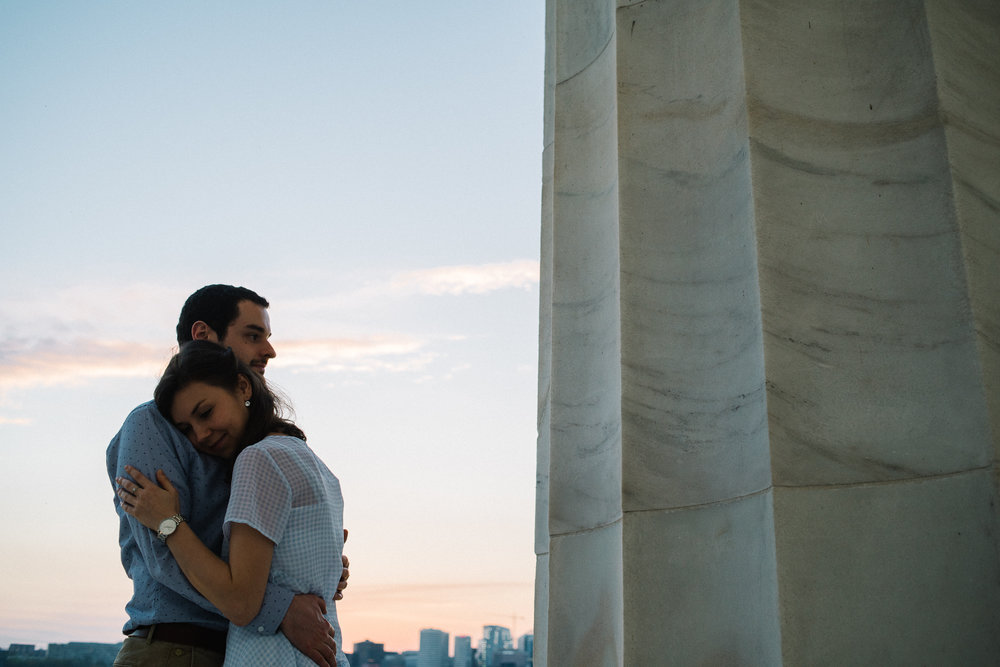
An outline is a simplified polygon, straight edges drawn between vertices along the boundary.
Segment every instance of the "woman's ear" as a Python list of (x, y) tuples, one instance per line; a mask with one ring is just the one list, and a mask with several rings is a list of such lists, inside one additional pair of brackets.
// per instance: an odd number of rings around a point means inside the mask
[(206, 340), (212, 342), (218, 343), (219, 339), (217, 333), (205, 322), (200, 320), (192, 323), (191, 332), (192, 340)]
[(248, 378), (241, 373), (238, 377), (237, 394), (240, 400), (243, 401), (249, 400), (252, 396), (252, 387)]

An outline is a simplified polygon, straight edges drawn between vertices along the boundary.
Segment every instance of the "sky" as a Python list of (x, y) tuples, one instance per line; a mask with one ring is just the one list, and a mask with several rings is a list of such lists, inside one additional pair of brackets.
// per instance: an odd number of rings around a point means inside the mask
[(208, 283), (246, 285), (269, 300), (276, 358), (268, 367), (268, 382), (286, 394), (312, 447), (342, 481), (352, 579), (338, 609), (348, 651), (363, 639), (385, 643), (387, 651), (418, 649), (420, 628), (434, 628), (478, 640), (486, 623), (508, 626), (517, 637), (532, 628), (544, 4), (527, 0), (349, 3), (338, 0), (175, 2), (0, 0), (0, 506), (4, 515), (0, 555), (0, 643), (119, 642), (131, 585), (120, 564), (112, 489), (105, 468), (105, 448), (131, 409), (150, 398), (159, 373), (175, 349), (174, 325), (186, 295)]

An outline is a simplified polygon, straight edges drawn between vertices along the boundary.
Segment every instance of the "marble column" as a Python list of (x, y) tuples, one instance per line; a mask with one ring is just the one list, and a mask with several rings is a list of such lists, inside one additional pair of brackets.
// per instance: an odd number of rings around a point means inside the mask
[[(1000, 653), (996, 516), (991, 433), (959, 225), (927, 16), (922, 2), (806, 0), (798, 3), (746, 0), (742, 7), (767, 372), (784, 658), (789, 664), (990, 664)], [(994, 181), (1000, 161), (992, 145)]]
[(549, 363), (549, 393), (546, 401), (549, 417), (548, 571), (548, 628), (544, 638), (550, 665), (619, 665), (622, 653), (621, 494), (621, 422), (616, 95), (614, 5), (604, 0), (556, 0), (549, 15), (548, 39), (554, 42), (554, 56), (550, 64), (553, 90), (548, 102), (552, 110), (551, 171), (552, 208), (551, 249), (543, 259), (542, 275), (551, 274), (551, 315), (541, 337), (551, 336), (551, 349), (541, 357)]
[(619, 165), (621, 274), (625, 651), (625, 665), (774, 664), (781, 659), (764, 365), (738, 0), (705, 0), (701, 2), (618, 2)]
[(1000, 526), (997, 501), (1000, 415), (1000, 5), (990, 0), (801, 0), (659, 0), (548, 0), (539, 397), (536, 641), (538, 665), (753, 664), (999, 664), (1000, 657)]
[[(934, 63), (940, 112), (947, 144), (955, 211), (963, 252), (971, 307), (993, 435), (995, 461), (1000, 461), (1000, 295), (1000, 173), (998, 151), (1000, 144), (1000, 54), (1000, 4), (991, 0), (934, 0), (926, 3)], [(1000, 465), (994, 469), (1000, 476)]]
[[(553, 181), (554, 135), (555, 51), (556, 41), (551, 32), (547, 32), (545, 43), (542, 193), (541, 202), (540, 276), (539, 331), (537, 432), (535, 535), (536, 572), (534, 594), (534, 640), (533, 647), (534, 663), (542, 667), (547, 664), (548, 639), (549, 506), (551, 447), (551, 383), (552, 367), (553, 241), (554, 203)], [(554, 27), (555, 3), (546, 2), (546, 25), (548, 30)]]

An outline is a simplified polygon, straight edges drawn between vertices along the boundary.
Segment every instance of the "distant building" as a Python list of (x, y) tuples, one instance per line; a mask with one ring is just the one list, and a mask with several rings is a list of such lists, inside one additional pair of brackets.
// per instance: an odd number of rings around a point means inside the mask
[(420, 646), (417, 667), (448, 667), (448, 656), (449, 634), (438, 629), (423, 629), (420, 633)]
[(480, 641), (477, 659), (480, 667), (492, 667), (492, 662), (494, 654), (500, 650), (512, 648), (512, 638), (510, 630), (502, 626), (488, 625), (483, 627), (483, 637)]
[(454, 644), (453, 667), (473, 667), (472, 658), (473, 660), (473, 654), (471, 646), (471, 637), (462, 635), (454, 637)]
[(527, 667), (533, 667), (533, 634), (524, 634), (518, 639), (517, 648), (526, 654), (527, 658)]
[(386, 654), (381, 663), (381, 667), (407, 667), (407, 662), (405, 657), (398, 653), (392, 652)]
[[(1, 664), (5, 664), (8, 658), (15, 658), (19, 660), (24, 659), (44, 659), (46, 655), (45, 649), (36, 649), (35, 645), (31, 644), (14, 644), (10, 644)], [(26, 663), (18, 662), (19, 665)]]
[(377, 643), (366, 640), (354, 644), (354, 652), (349, 656), (349, 661), (352, 667), (363, 667), (370, 665), (382, 666), (383, 661), (385, 657), (384, 644)]
[(7, 653), (8, 657), (35, 657), (36, 650), (34, 644), (15, 644), (13, 643), (9, 645)]
[(122, 646), (121, 642), (116, 644), (84, 642), (70, 642), (65, 644), (49, 643), (46, 658), (66, 661), (74, 664), (101, 665), (112, 665)]
[(492, 661), (489, 667), (527, 667), (528, 661), (527, 656), (523, 651), (514, 649), (502, 649), (497, 651), (493, 654)]

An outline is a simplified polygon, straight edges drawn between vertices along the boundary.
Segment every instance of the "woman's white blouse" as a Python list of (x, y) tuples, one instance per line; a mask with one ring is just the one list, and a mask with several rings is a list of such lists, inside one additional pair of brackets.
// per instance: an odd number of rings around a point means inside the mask
[[(273, 435), (243, 450), (235, 462), (230, 499), (224, 525), (227, 546), (231, 523), (243, 523), (255, 529), (276, 544), (269, 579), (300, 593), (313, 593), (325, 599), (328, 611), (327, 617), (334, 628), (338, 647), (337, 667), (350, 667), (342, 648), (343, 640), (333, 599), (341, 575), (343, 542), (343, 500), (339, 481), (303, 441), (295, 437)], [(262, 635), (252, 626), (240, 627), (230, 624), (225, 665), (315, 665), (294, 648), (282, 634)]]

